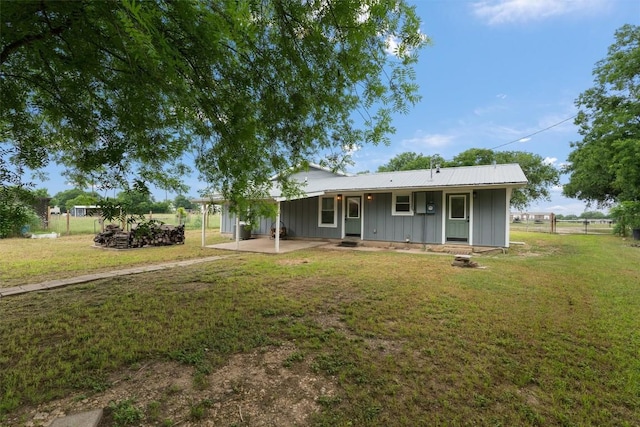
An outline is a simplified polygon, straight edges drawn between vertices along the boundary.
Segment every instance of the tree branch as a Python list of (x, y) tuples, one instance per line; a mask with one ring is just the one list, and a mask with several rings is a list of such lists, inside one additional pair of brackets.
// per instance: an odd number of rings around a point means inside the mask
[(50, 28), (50, 30), (44, 33), (27, 35), (5, 46), (0, 54), (0, 65), (5, 63), (8, 60), (9, 56), (22, 47), (30, 44), (36, 41), (44, 39), (49, 36), (59, 36), (64, 30), (68, 29), (71, 23), (69, 18), (64, 24), (57, 27)]

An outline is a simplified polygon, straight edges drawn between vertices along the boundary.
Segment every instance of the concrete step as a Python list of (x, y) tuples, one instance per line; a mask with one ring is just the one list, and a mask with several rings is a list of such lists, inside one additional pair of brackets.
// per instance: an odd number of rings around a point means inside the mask
[(66, 416), (57, 419), (53, 421), (50, 427), (97, 427), (99, 424), (103, 414), (103, 409), (96, 409), (98, 410), (89, 411)]

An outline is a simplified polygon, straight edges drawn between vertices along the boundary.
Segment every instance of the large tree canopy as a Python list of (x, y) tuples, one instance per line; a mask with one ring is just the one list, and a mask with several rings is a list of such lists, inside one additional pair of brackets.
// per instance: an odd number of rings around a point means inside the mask
[(162, 188), (181, 189), (178, 178), (185, 173), (184, 157), (192, 156), (203, 179), (232, 199), (264, 187), (271, 176), (317, 158), (325, 151), (347, 150), (357, 144), (386, 142), (391, 130), (391, 111), (405, 111), (418, 100), (413, 68), (419, 49), (429, 41), (420, 33), (416, 12), (402, 0), (311, 0), (307, 1), (255, 0), (166, 1), (36, 1), (2, 2), (0, 88), (3, 97), (0, 112), (0, 177), (4, 183), (18, 183), (25, 167), (38, 169), (53, 160), (69, 167), (73, 183), (88, 179), (104, 187), (137, 179), (158, 184)]
[(440, 165), (444, 165), (446, 160), (437, 154), (429, 157), (419, 153), (411, 152), (404, 152), (390, 159), (389, 162), (378, 167), (377, 171), (380, 172), (400, 171), (409, 170), (426, 169)]
[(616, 41), (609, 49), (606, 59), (598, 62), (594, 70), (595, 85), (581, 94), (575, 103), (580, 110), (575, 120), (583, 140), (572, 144), (574, 148), (568, 159), (570, 163), (566, 169), (570, 176), (569, 183), (563, 187), (565, 195), (603, 206), (622, 201), (640, 201), (640, 26), (625, 25), (615, 33)]
[(511, 205), (516, 209), (523, 210), (536, 200), (550, 200), (550, 188), (559, 184), (560, 172), (552, 165), (548, 163), (539, 155), (520, 151), (495, 151), (488, 149), (479, 149), (473, 148), (456, 155), (452, 160), (446, 161), (439, 155), (435, 155), (431, 158), (423, 155), (410, 152), (400, 154), (391, 159), (388, 163), (380, 167), (378, 171), (385, 171), (423, 169), (439, 164), (444, 167), (466, 166), (498, 164), (519, 163), (529, 182), (524, 188), (514, 190), (511, 199)]

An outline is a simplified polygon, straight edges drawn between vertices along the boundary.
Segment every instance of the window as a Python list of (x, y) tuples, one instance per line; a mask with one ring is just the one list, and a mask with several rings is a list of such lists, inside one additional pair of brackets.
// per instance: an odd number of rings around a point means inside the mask
[(347, 218), (352, 219), (356, 219), (360, 218), (360, 198), (358, 197), (348, 197), (347, 200)]
[(319, 227), (337, 227), (337, 214), (335, 198), (333, 197), (319, 197)]
[(462, 195), (451, 195), (449, 201), (450, 204), (449, 209), (449, 219), (466, 219), (466, 196)]
[(411, 193), (399, 194), (394, 193), (393, 196), (392, 211), (392, 215), (413, 215), (412, 204), (412, 200)]

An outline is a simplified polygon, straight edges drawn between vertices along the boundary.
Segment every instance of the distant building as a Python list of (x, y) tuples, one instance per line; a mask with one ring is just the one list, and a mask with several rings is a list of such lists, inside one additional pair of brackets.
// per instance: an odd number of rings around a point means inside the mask
[(551, 215), (553, 214), (546, 212), (510, 212), (510, 218), (511, 222), (525, 222), (546, 221), (550, 221)]
[(70, 211), (70, 215), (76, 217), (82, 217), (90, 215), (94, 215), (101, 210), (99, 207), (94, 205), (75, 205)]

